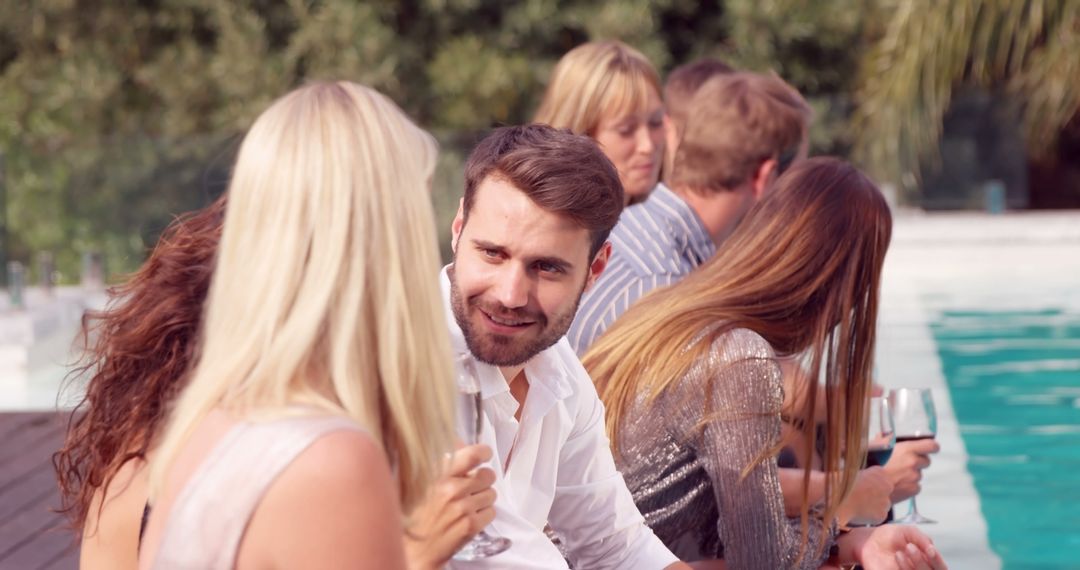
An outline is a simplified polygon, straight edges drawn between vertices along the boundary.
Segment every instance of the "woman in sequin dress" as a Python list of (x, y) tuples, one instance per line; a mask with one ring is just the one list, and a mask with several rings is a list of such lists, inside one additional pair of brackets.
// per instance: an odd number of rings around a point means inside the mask
[[(869, 568), (903, 568), (897, 554), (913, 567), (941, 568), (945, 565), (927, 537), (911, 527), (889, 526), (838, 534), (834, 520), (838, 506), (851, 487), (866, 452), (857, 445), (842, 444), (861, 441), (870, 383), (880, 272), (891, 233), (891, 217), (885, 201), (872, 182), (850, 165), (830, 157), (805, 160), (784, 174), (712, 260), (679, 284), (657, 291), (636, 304), (594, 345), (584, 359), (607, 408), (607, 426), (620, 466), (637, 503), (653, 530), (684, 560), (723, 558), (730, 569), (818, 568), (828, 558), (837, 563), (859, 562)], [(814, 390), (826, 389), (824, 470), (828, 473), (824, 500), (818, 504), (803, 503), (801, 517), (785, 516), (776, 465), (783, 395), (779, 357), (808, 354), (810, 370), (822, 371), (805, 402), (804, 418), (816, 416)], [(805, 446), (813, 446), (812, 426), (805, 426)]]

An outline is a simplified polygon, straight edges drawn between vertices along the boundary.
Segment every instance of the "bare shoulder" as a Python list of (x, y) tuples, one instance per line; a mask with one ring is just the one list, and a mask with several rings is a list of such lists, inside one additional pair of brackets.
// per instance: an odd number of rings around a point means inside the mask
[[(340, 508), (343, 503), (363, 501), (369, 498), (364, 495), (375, 495), (383, 491), (384, 487), (394, 488), (394, 482), (389, 462), (381, 446), (366, 433), (357, 430), (339, 429), (325, 434), (318, 438), (287, 467), (269, 489), (263, 502), (274, 506), (272, 499), (279, 499), (290, 509), (317, 507), (319, 498), (331, 499), (335, 508)], [(296, 505), (287, 504), (289, 500), (298, 501)]]
[(283, 475), (303, 476), (350, 481), (354, 479), (390, 473), (390, 466), (382, 447), (366, 432), (350, 429), (339, 429), (327, 433), (315, 440), (305, 451), (300, 454)]
[(147, 500), (148, 486), (146, 463), (141, 459), (131, 459), (120, 466), (105, 488), (97, 488), (88, 511), (83, 533), (80, 554), (80, 568), (135, 568), (138, 548), (138, 536), (143, 510)]
[(368, 435), (359, 431), (344, 429), (322, 435), (294, 460), (271, 485), (253, 515), (239, 551), (238, 567), (263, 567), (270, 564), (280, 567), (306, 567), (335, 568), (366, 567), (395, 568), (404, 567), (403, 526), (396, 486), (387, 457), (381, 446)]

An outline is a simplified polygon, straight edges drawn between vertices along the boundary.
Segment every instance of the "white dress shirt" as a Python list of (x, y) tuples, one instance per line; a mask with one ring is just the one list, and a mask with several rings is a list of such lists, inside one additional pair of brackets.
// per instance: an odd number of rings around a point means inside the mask
[[(597, 569), (658, 570), (678, 561), (646, 525), (614, 463), (604, 425), (604, 409), (593, 384), (565, 337), (528, 361), (523, 369), (530, 385), (519, 421), (514, 417), (519, 406), (499, 368), (473, 360), (449, 304), (449, 282), (445, 269), (441, 277), (453, 350), (470, 360), (483, 400), (483, 424), (480, 442), (492, 446), (497, 460), (490, 465), (496, 475), (496, 518), (487, 530), (491, 534), (509, 538), (513, 544), (506, 552), (478, 562), (451, 562), (452, 569), (483, 568), (543, 569), (568, 568), (561, 553), (543, 532), (548, 524), (560, 535), (574, 568)], [(475, 418), (459, 417), (458, 428), (463, 440), (470, 442)], [(470, 409), (466, 394), (461, 396), (461, 409)]]

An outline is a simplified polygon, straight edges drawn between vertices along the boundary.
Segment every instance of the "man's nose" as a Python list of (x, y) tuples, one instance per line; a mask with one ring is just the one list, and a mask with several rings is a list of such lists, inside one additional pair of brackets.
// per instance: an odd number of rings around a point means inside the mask
[(496, 287), (496, 298), (504, 307), (512, 309), (523, 307), (527, 304), (531, 285), (525, 268), (515, 264), (509, 264), (499, 276), (499, 280)]

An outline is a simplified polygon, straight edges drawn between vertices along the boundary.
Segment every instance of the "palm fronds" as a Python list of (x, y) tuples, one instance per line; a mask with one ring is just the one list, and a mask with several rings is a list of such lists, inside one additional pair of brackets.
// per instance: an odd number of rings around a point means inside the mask
[(1061, 128), (1080, 110), (1080, 32), (1080, 4), (1072, 0), (949, 0), (922, 2), (909, 0), (896, 3), (886, 14), (890, 19), (883, 36), (863, 60), (856, 97), (857, 107), (853, 122), (855, 144), (854, 159), (882, 179), (896, 182), (909, 191), (918, 184), (920, 165), (936, 161), (943, 119), (956, 86), (969, 85), (1002, 90), (1020, 102), (1031, 152), (1040, 153), (1051, 149)]

